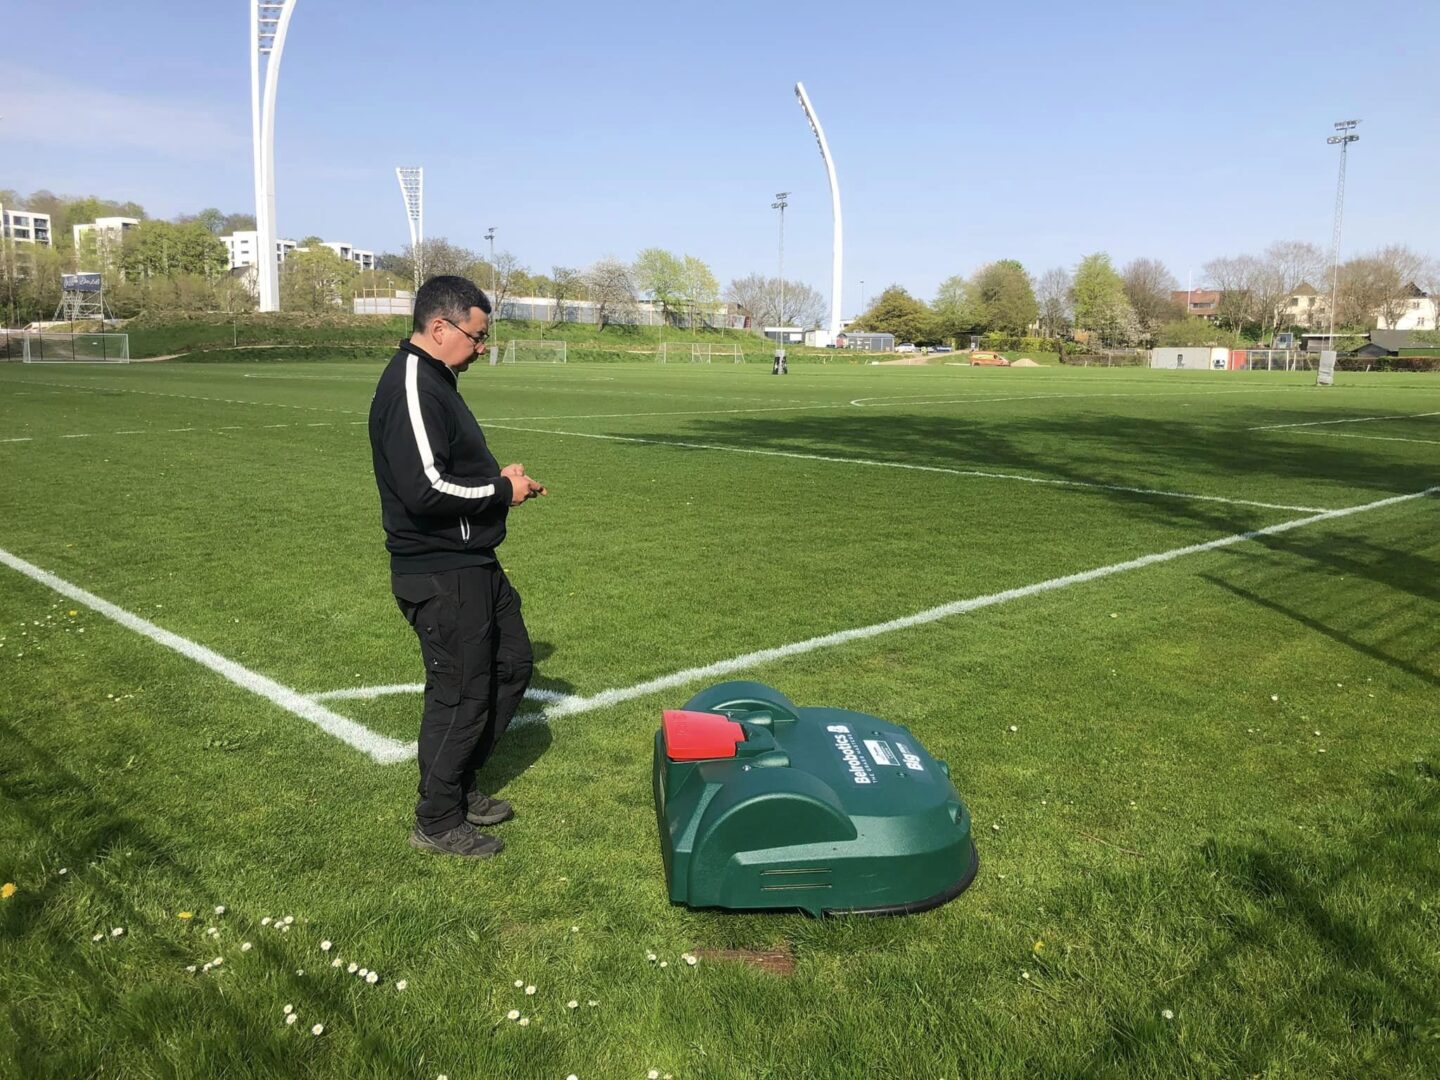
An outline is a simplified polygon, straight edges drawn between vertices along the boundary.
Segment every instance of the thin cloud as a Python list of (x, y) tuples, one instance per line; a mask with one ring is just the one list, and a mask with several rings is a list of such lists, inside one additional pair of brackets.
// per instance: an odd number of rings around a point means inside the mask
[(250, 142), (249, 123), (240, 124), (234, 115), (202, 106), (83, 85), (45, 72), (22, 68), (10, 70), (0, 90), (0, 142), (34, 144), (92, 151), (132, 150), (179, 160), (233, 160), (236, 154), (249, 154)]

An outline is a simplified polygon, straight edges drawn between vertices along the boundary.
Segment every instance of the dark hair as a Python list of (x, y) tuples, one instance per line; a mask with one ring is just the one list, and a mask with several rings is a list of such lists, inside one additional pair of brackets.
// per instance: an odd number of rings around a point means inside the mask
[(430, 278), (422, 284), (416, 295), (413, 316), (413, 330), (421, 333), (434, 317), (446, 319), (458, 325), (468, 319), (470, 308), (479, 308), (488, 315), (492, 309), (489, 299), (474, 283), (464, 277), (453, 275), (443, 275)]

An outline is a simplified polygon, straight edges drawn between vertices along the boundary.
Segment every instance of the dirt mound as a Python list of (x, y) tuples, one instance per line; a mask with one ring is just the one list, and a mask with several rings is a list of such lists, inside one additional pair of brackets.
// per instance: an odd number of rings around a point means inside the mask
[(1020, 367), (1035, 368), (1044, 366), (1028, 358), (1021, 358), (1011, 362), (1010, 367)]

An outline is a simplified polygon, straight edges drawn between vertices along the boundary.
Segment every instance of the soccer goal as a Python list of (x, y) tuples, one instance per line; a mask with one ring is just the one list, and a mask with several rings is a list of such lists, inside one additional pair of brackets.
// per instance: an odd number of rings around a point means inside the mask
[(744, 357), (739, 344), (734, 342), (715, 343), (711, 342), (662, 342), (659, 346), (657, 356), (658, 363), (702, 363), (723, 362), (744, 363)]
[(23, 340), (23, 363), (35, 364), (83, 363), (87, 364), (110, 363), (128, 363), (130, 359), (128, 333), (78, 333), (26, 331)]
[(562, 364), (567, 362), (567, 345), (566, 341), (512, 339), (507, 342), (502, 361), (506, 364)]

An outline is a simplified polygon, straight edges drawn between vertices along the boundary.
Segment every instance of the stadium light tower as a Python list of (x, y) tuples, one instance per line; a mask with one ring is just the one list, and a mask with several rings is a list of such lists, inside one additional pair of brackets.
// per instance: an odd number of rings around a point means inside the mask
[(396, 167), (396, 173), (406, 210), (411, 243), (412, 258), (414, 269), (414, 283), (417, 291), (422, 281), (423, 211), (423, 167)]
[(788, 205), (789, 192), (776, 193), (776, 201), (770, 205), (779, 211), (779, 316), (777, 321), (780, 336), (776, 347), (772, 373), (777, 374), (785, 373), (786, 364), (785, 301), (785, 283), (783, 273), (784, 231), (784, 212)]
[(1336, 133), (1327, 139), (1327, 144), (1340, 146), (1340, 159), (1334, 215), (1331, 255), (1332, 263), (1332, 288), (1329, 318), (1328, 348), (1335, 349), (1334, 331), (1338, 300), (1338, 261), (1342, 235), (1343, 210), (1348, 146), (1360, 138), (1353, 130), (1362, 121), (1354, 119), (1334, 123)]
[(841, 299), (843, 259), (843, 238), (841, 206), (836, 173), (823, 129), (802, 83), (796, 82), (794, 91), (816, 138), (827, 172), (832, 200), (833, 232), (832, 261), (832, 283), (829, 324), (829, 336), (832, 344), (840, 331), (841, 323)]
[(488, 228), (485, 238), (489, 245), (489, 259), (491, 270), (491, 298), (493, 304), (496, 285), (496, 271), (494, 255), (494, 241), (496, 229), (493, 225)]
[(277, 240), (275, 216), (274, 143), (274, 122), (280, 63), (286, 35), (296, 0), (251, 0), (251, 36), (252, 131), (257, 237), (257, 275), (259, 311), (275, 311), (279, 309)]

